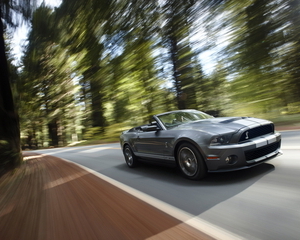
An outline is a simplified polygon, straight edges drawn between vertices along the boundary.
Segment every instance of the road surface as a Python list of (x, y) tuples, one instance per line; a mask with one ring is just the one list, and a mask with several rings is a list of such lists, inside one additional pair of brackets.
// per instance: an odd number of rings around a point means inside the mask
[(191, 225), (207, 224), (213, 228), (217, 228), (241, 239), (299, 239), (300, 233), (300, 180), (299, 176), (300, 170), (300, 131), (287, 131), (282, 133), (282, 145), (283, 155), (259, 166), (251, 169), (241, 171), (225, 173), (211, 173), (204, 179), (200, 181), (193, 181), (183, 178), (176, 169), (162, 167), (143, 164), (137, 168), (131, 169), (126, 166), (119, 144), (109, 144), (90, 146), (39, 150), (35, 152), (48, 154), (72, 161), (95, 171), (147, 195), (164, 203), (168, 206), (172, 206), (172, 212), (165, 211), (170, 214), (175, 214), (176, 210), (195, 216), (191, 221)]

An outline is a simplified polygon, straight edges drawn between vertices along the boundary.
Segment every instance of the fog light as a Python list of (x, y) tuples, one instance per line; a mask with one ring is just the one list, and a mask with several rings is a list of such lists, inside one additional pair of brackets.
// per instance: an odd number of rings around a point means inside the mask
[(228, 156), (225, 160), (227, 164), (235, 164), (237, 162), (238, 158), (236, 155), (232, 155)]

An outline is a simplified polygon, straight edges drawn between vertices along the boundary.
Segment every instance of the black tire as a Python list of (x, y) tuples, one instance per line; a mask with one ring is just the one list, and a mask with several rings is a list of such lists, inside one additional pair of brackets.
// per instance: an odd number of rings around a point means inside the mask
[(182, 143), (178, 149), (177, 154), (177, 159), (178, 165), (182, 173), (186, 178), (194, 180), (198, 180), (205, 177), (207, 173), (207, 168), (200, 153), (199, 152), (192, 144), (188, 143)]
[(123, 153), (125, 158), (126, 164), (129, 166), (127, 167), (133, 168), (137, 166), (138, 164), (137, 158), (133, 153), (129, 145), (126, 145), (124, 148)]

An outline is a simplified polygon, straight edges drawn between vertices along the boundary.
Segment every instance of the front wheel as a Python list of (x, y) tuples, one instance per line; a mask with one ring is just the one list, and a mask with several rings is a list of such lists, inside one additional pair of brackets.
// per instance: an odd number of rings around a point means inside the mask
[(188, 143), (183, 143), (179, 148), (177, 154), (178, 166), (179, 164), (180, 169), (184, 176), (190, 179), (197, 180), (203, 178), (207, 173), (207, 169), (202, 157), (199, 152), (192, 144)]
[(128, 167), (132, 168), (136, 167), (138, 163), (137, 160), (136, 156), (133, 153), (130, 147), (128, 146), (130, 145), (127, 145), (125, 146), (123, 151), (126, 163), (128, 166)]

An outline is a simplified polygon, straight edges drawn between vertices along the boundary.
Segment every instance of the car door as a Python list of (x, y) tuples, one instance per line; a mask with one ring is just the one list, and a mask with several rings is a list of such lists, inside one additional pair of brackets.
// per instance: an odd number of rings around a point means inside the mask
[(160, 131), (139, 132), (136, 140), (135, 145), (136, 148), (138, 153), (142, 154), (153, 155), (159, 156), (164, 154), (164, 146), (165, 148), (164, 142), (161, 138), (162, 134), (162, 131), (158, 130)]

